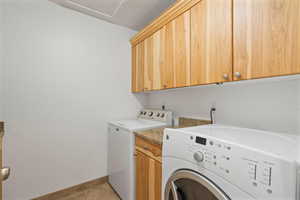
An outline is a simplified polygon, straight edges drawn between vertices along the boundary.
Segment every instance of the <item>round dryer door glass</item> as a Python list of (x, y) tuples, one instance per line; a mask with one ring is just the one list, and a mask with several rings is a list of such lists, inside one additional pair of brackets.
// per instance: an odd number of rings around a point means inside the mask
[(213, 183), (209, 180), (203, 176), (199, 174), (192, 171), (186, 170), (180, 170), (173, 174), (171, 178), (168, 181), (165, 192), (165, 200), (230, 200), (230, 198)]

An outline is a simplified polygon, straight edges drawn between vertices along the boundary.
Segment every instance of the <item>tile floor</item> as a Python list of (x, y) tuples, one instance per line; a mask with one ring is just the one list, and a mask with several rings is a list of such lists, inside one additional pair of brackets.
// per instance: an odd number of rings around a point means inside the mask
[(97, 185), (81, 190), (77, 191), (69, 195), (62, 197), (56, 200), (120, 200), (116, 194), (112, 189), (109, 184), (106, 183), (101, 185)]

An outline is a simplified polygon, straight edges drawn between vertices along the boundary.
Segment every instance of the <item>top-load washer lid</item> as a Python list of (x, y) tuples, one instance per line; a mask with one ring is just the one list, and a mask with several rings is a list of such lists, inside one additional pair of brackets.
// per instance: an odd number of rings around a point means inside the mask
[(192, 133), (197, 134), (213, 139), (217, 139), (230, 144), (237, 145), (243, 147), (252, 149), (263, 153), (270, 154), (283, 158), (286, 160), (295, 160), (297, 153), (297, 137), (287, 134), (282, 134), (264, 131), (252, 129), (234, 127), (219, 125), (206, 125), (204, 126), (200, 126), (180, 129), (179, 131)]
[(131, 131), (134, 131), (148, 129), (159, 127), (163, 127), (168, 125), (167, 124), (163, 122), (156, 121), (150, 120), (140, 119), (137, 119), (133, 120), (121, 120), (117, 121), (109, 122), (109, 124), (120, 127), (121, 128)]

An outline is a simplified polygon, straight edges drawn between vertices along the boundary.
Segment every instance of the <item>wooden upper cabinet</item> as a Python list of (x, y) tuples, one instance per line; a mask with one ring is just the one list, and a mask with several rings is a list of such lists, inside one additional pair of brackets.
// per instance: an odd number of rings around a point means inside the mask
[[(165, 49), (166, 53), (165, 54), (166, 58), (165, 73), (169, 73), (168, 80), (166, 80), (166, 84), (169, 86), (173, 84), (173, 87), (181, 87), (190, 86), (191, 78), (191, 73), (190, 50), (191, 52), (190, 45), (191, 24), (190, 21), (190, 12), (189, 10), (184, 13), (176, 18), (166, 25), (165, 29), (166, 33), (166, 42)], [(170, 76), (173, 72), (173, 77)]]
[(300, 42), (300, 0), (183, 0), (178, 1), (160, 16), (140, 32), (131, 40), (133, 65), (132, 66), (132, 91), (137, 92), (189, 86), (225, 82), (230, 81), (287, 75), (300, 73)]
[(137, 84), (137, 80), (139, 73), (137, 71), (137, 46), (132, 46), (132, 60), (131, 58), (132, 63), (131, 84), (131, 88), (132, 92), (141, 92), (136, 88), (138, 87)]
[(172, 26), (168, 25), (163, 27), (161, 31), (162, 35), (161, 52), (161, 62), (160, 71), (161, 85), (163, 89), (172, 88), (174, 87), (174, 51), (172, 51), (174, 43), (172, 38), (171, 36), (173, 35), (173, 31)]
[(144, 89), (144, 54), (145, 56), (144, 42), (142, 42), (132, 47), (132, 92), (142, 92)]
[(161, 29), (143, 41), (145, 44), (145, 57), (144, 84), (144, 91), (156, 90), (160, 90), (162, 88), (161, 77), (161, 68), (163, 68), (164, 63), (163, 50), (162, 52), (163, 44), (163, 39), (164, 35)]
[(150, 38), (146, 38), (143, 43), (144, 43), (144, 80), (144, 91), (152, 90), (153, 84), (153, 55), (154, 51), (153, 46), (153, 37), (148, 37)]
[(143, 74), (144, 67), (143, 58), (143, 44), (141, 43), (134, 46), (132, 48), (132, 92), (139, 92), (143, 91), (144, 83), (143, 84), (144, 78), (140, 75)]
[[(300, 58), (299, 54), (300, 50), (300, 0), (234, 0), (234, 73), (236, 73), (235, 80), (267, 77), (300, 73)], [(239, 72), (241, 76), (239, 77)]]
[(155, 90), (159, 90), (163, 88), (162, 71), (165, 67), (164, 46), (165, 35), (163, 29), (161, 29), (152, 35), (153, 47), (153, 85), (152, 89)]
[(144, 91), (157, 90), (178, 87), (184, 87), (190, 85), (190, 13), (191, 12), (187, 11), (170, 22), (165, 26), (159, 30), (149, 37), (145, 39), (144, 44), (145, 49), (144, 68)]
[(202, 0), (191, 9), (191, 84), (194, 85), (215, 83), (228, 81), (232, 80), (232, 38), (232, 0)]

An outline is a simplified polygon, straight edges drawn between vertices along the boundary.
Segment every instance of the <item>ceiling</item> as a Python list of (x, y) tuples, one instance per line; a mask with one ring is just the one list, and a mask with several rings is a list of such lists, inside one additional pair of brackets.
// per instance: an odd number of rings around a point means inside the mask
[(156, 17), (160, 15), (163, 11), (177, 0), (49, 0), (63, 6), (98, 18), (112, 23), (127, 27), (134, 30), (139, 30), (143, 28), (148, 24)]

